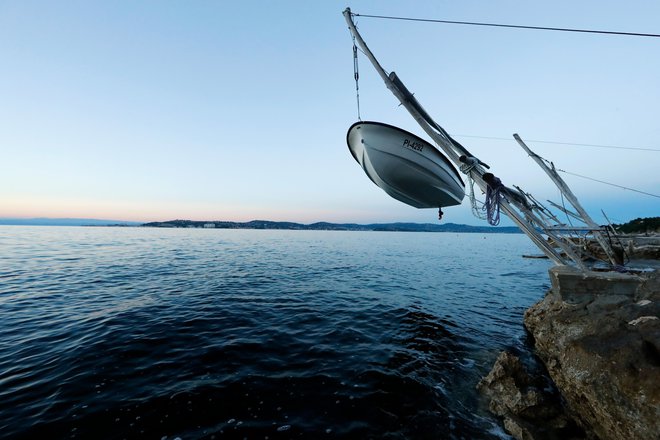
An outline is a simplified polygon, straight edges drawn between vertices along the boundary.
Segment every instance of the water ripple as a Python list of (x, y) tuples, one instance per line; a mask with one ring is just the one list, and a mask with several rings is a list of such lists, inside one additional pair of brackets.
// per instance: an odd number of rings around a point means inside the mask
[(7, 438), (264, 438), (468, 438), (481, 439), (502, 438), (496, 421), (488, 415), (473, 388), (503, 347), (525, 350), (521, 313), (547, 289), (547, 262), (518, 258), (531, 249), (523, 236), (451, 234), (361, 233), (293, 231), (172, 230), (129, 228), (0, 227), (0, 328), (0, 430)]

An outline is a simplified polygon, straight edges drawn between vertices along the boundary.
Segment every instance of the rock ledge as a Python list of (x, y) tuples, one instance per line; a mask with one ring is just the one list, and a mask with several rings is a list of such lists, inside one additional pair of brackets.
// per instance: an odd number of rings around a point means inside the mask
[[(606, 440), (633, 439), (657, 439), (660, 432), (660, 275), (658, 271), (634, 275), (609, 272), (581, 272), (565, 265), (549, 269), (552, 288), (543, 299), (525, 313), (525, 325), (534, 339), (535, 352), (545, 365), (553, 385), (543, 388), (541, 379), (525, 372), (522, 363), (509, 353), (502, 353), (489, 375), (482, 380), (478, 387), (490, 400), (490, 411), (504, 418), (505, 429), (517, 439), (575, 439), (582, 438)], [(554, 385), (561, 395), (560, 399), (551, 392)]]
[(553, 288), (542, 300), (525, 313), (525, 325), (534, 338), (536, 354), (543, 360), (550, 376), (560, 391), (572, 416), (591, 435), (603, 439), (657, 439), (660, 431), (660, 318), (660, 278), (657, 272), (648, 273), (643, 276), (613, 273), (591, 272), (583, 273), (569, 267), (556, 267), (549, 270)]

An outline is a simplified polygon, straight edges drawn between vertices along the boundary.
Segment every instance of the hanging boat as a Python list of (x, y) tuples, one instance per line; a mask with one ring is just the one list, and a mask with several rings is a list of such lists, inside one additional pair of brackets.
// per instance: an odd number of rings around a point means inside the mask
[(393, 198), (416, 208), (438, 208), (460, 204), (465, 194), (465, 186), (457, 171), (448, 159), (433, 145), (413, 134), (399, 128), (379, 122), (360, 121), (350, 127), (347, 134), (347, 143), (352, 155), (372, 181)]

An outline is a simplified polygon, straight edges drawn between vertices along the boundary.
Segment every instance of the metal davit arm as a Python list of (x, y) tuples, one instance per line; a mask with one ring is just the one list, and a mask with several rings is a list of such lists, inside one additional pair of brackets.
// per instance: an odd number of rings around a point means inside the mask
[[(592, 229), (593, 235), (605, 253), (612, 264), (616, 265), (622, 263), (613, 250), (610, 245), (601, 232), (601, 227), (593, 221), (593, 220), (579, 202), (577, 198), (566, 183), (556, 171), (553, 164), (552, 168), (547, 166), (543, 159), (531, 150), (520, 137), (517, 133), (512, 136), (518, 143), (528, 154), (543, 170), (555, 184), (561, 192), (576, 210), (578, 214), (572, 213), (571, 214)], [(568, 213), (564, 208), (563, 211)]]
[[(350, 8), (346, 8), (343, 14), (350, 30), (362, 50), (374, 67), (389, 89), (420, 126), (436, 143), (445, 153), (451, 161), (459, 167), (463, 164), (460, 156), (466, 156), (473, 163), (466, 172), (484, 192), (488, 186), (483, 177), (485, 164), (471, 154), (461, 145), (452, 139), (443, 128), (432, 119), (394, 73), (388, 74), (379, 63), (357, 30), (353, 21)], [(540, 249), (550, 259), (557, 265), (565, 265), (569, 262), (549, 244), (526, 217), (531, 214), (530, 210), (518, 202), (504, 198), (501, 202), (501, 208), (504, 212)], [(579, 258), (574, 260), (579, 267), (584, 267)], [(543, 225), (543, 221), (537, 218), (538, 224)]]

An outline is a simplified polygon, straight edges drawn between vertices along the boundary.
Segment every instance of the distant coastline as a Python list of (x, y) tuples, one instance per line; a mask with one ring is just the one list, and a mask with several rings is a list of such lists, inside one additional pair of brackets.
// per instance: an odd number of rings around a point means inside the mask
[[(456, 232), (479, 233), (522, 233), (517, 226), (501, 226), (497, 227), (447, 223), (438, 224), (432, 223), (414, 223), (410, 222), (376, 223), (367, 224), (319, 222), (308, 224), (262, 220), (254, 220), (246, 222), (220, 221), (171, 220), (160, 222), (141, 222), (118, 220), (74, 218), (0, 218), (0, 225), (45, 226), (101, 226), (124, 227), (192, 228), (213, 229), (264, 229), (287, 230), (327, 230), (350, 231), (388, 231), (411, 232)], [(649, 234), (660, 233), (660, 217), (651, 217), (647, 218), (637, 218), (626, 223), (613, 225), (617, 231), (627, 234), (636, 233)]]
[(138, 222), (115, 220), (68, 218), (0, 218), (0, 225), (33, 226), (96, 226), (129, 227), (178, 228), (227, 229), (315, 230), (356, 231), (426, 232), (482, 233), (522, 233), (517, 227), (503, 227), (475, 226), (462, 224), (448, 223), (441, 224), (400, 222), (396, 223), (377, 223), (367, 224), (319, 222), (308, 224), (262, 220), (256, 220), (245, 222), (215, 221), (173, 220), (158, 222), (150, 222), (146, 223)]
[(52, 218), (40, 217), (38, 218), (0, 218), (0, 225), (29, 226), (141, 226), (143, 222), (126, 221), (120, 220), (97, 219), (75, 218)]
[(282, 222), (263, 220), (255, 220), (247, 222), (213, 221), (172, 220), (163, 222), (152, 222), (143, 224), (144, 227), (177, 228), (237, 229), (264, 229), (287, 230), (323, 230), (346, 231), (381, 231), (404, 232), (458, 232), (481, 233), (522, 233), (518, 227), (503, 227), (475, 226), (451, 223), (438, 224), (424, 223), (380, 223), (366, 224), (318, 222), (310, 224), (304, 224), (292, 222)]

